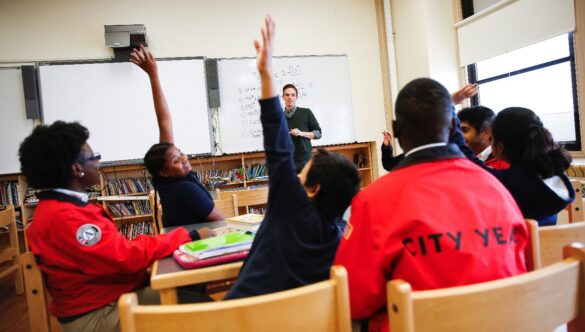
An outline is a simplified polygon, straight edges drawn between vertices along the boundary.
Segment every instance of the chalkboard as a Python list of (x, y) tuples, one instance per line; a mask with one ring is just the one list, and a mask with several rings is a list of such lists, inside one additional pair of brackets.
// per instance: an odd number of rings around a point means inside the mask
[[(347, 56), (308, 56), (304, 57), (274, 57), (274, 76), (279, 95), (282, 95), (282, 87), (289, 83), (295, 84), (299, 93), (297, 106), (310, 108), (321, 126), (323, 135), (321, 139), (312, 141), (313, 145), (329, 145), (355, 142), (355, 137)], [(258, 101), (260, 94), (260, 82), (256, 67), (256, 60), (252, 58), (219, 59), (218, 66), (221, 106), (219, 110), (219, 144), (223, 153), (237, 153), (263, 150), (262, 130), (259, 118), (260, 113)]]
[[(44, 123), (49, 124), (57, 120), (78, 121), (88, 128), (90, 132), (89, 143), (95, 151), (100, 152), (104, 161), (112, 161), (142, 158), (151, 145), (158, 142), (159, 138), (150, 85), (147, 74), (132, 63), (96, 62), (98, 63), (56, 64), (41, 64), (39, 68), (41, 101)], [(172, 115), (175, 139), (175, 143), (185, 154), (208, 154), (212, 152), (211, 146), (204, 66), (204, 59), (175, 59), (171, 60), (159, 59), (158, 64), (161, 82)]]
[(34, 121), (26, 119), (25, 101), (21, 70), (18, 68), (0, 68), (0, 168), (0, 174), (15, 173), (20, 173), (20, 164), (18, 158), (18, 149), (24, 138), (30, 134), (34, 126)]

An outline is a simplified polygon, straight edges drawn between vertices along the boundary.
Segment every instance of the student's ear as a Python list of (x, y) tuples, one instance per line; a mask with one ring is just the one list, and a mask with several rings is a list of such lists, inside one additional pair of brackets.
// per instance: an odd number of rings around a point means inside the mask
[(397, 120), (393, 120), (392, 123), (392, 130), (394, 138), (398, 138), (400, 134), (400, 125), (398, 121)]
[(455, 133), (456, 127), (456, 119), (454, 115), (451, 119), (449, 129), (449, 136), (451, 136)]
[(168, 172), (167, 174), (166, 170), (162, 169), (164, 170), (159, 170), (159, 176), (164, 177), (168, 177)]
[(496, 158), (500, 159), (501, 160), (507, 161), (505, 157), (504, 156), (504, 152), (505, 148), (502, 142), (492, 142), (492, 152)]
[(307, 195), (309, 199), (313, 199), (316, 197), (320, 190), (320, 184), (317, 184), (313, 186), (305, 186), (305, 188)]
[(72, 173), (73, 177), (77, 178), (82, 177), (82, 174), (84, 174), (84, 169), (82, 165), (82, 164), (76, 162), (74, 163), (73, 163), (71, 167), (72, 169)]

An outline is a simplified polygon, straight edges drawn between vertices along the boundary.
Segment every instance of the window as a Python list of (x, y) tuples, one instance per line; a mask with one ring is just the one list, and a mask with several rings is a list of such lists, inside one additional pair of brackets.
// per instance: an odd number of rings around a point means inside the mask
[(480, 88), (478, 96), (472, 98), (472, 105), (481, 105), (491, 108), (496, 113), (507, 107), (518, 106), (531, 109), (540, 117), (545, 127), (550, 130), (555, 140), (574, 152), (581, 150), (581, 145), (575, 71), (575, 64), (573, 46), (573, 33), (568, 33), (467, 66), (470, 82), (479, 84)]

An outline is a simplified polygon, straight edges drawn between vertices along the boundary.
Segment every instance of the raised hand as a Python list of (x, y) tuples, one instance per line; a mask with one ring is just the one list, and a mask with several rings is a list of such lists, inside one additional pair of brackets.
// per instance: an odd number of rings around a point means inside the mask
[(465, 100), (477, 94), (479, 89), (478, 85), (476, 84), (468, 84), (459, 90), (455, 92), (451, 95), (453, 104), (456, 105), (461, 103)]
[(148, 75), (152, 75), (157, 73), (157, 64), (155, 59), (151, 52), (146, 49), (142, 44), (139, 49), (134, 49), (130, 56), (130, 61), (138, 66), (145, 71)]
[(384, 146), (390, 146), (392, 142), (393, 137), (391, 133), (389, 131), (385, 130), (382, 131), (383, 137), (383, 142)]
[(254, 41), (254, 46), (256, 50), (257, 56), (257, 68), (260, 73), (264, 73), (268, 72), (272, 73), (272, 59), (273, 47), (275, 31), (275, 23), (271, 16), (267, 15), (265, 19), (265, 26), (261, 30), (262, 40), (262, 44), (257, 40)]

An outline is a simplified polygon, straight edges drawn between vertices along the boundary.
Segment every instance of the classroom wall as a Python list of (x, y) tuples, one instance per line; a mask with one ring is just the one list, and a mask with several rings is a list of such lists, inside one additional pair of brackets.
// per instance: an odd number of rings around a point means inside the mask
[(459, 88), (459, 74), (457, 50), (453, 0), (391, 0), (391, 6), (394, 34), (394, 45), (396, 52), (397, 78), (399, 89), (415, 78), (424, 77), (430, 77), (440, 82), (451, 92)]
[(348, 54), (349, 66), (357, 140), (377, 140), (380, 132), (385, 126), (380, 64), (374, 0), (303, 0), (291, 1), (253, 0), (247, 1), (225, 0), (203, 1), (199, 0), (135, 1), (106, 0), (100, 1), (58, 0), (47, 1), (37, 0), (21, 1), (0, 1), (0, 65), (35, 61), (101, 59), (110, 58), (113, 52), (104, 46), (104, 25), (115, 24), (145, 24), (151, 51), (158, 57), (198, 56), (217, 57), (255, 57), (252, 40), (259, 37), (259, 28), (265, 13), (271, 13), (277, 22), (277, 34), (275, 55), (303, 55)]

